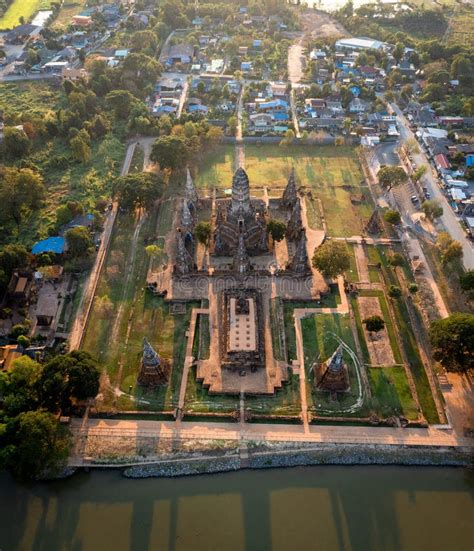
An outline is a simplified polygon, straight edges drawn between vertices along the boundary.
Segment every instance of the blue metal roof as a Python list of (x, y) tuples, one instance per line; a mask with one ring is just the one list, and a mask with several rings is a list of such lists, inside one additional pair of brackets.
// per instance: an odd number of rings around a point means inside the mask
[(50, 237), (44, 240), (38, 242), (34, 245), (32, 249), (32, 253), (36, 255), (39, 254), (50, 252), (57, 254), (62, 254), (65, 249), (65, 237), (55, 236), (57, 237)]
[(466, 166), (469, 167), (474, 166), (474, 155), (472, 154), (468, 154), (466, 157)]
[(275, 100), (261, 103), (258, 107), (265, 109), (269, 109), (279, 107), (283, 107), (288, 108), (289, 106), (288, 102), (278, 99), (279, 100)]
[(275, 113), (272, 115), (274, 120), (279, 121), (287, 121), (289, 118), (287, 113)]

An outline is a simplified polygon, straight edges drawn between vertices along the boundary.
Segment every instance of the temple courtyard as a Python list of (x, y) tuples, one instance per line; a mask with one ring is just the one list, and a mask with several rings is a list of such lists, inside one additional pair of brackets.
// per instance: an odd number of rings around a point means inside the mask
[[(244, 158), (226, 147), (183, 175), (152, 212), (144, 215), (123, 215), (118, 219), (82, 347), (96, 356), (104, 367), (97, 409), (111, 413), (144, 411), (165, 418), (301, 422), (358, 420), (364, 424), (438, 423), (441, 413), (426, 373), (426, 366), (409, 323), (406, 300), (393, 301), (385, 294), (389, 285), (397, 284), (404, 288), (414, 280), (408, 262), (396, 270), (387, 263), (392, 252), (404, 252), (383, 226), (375, 235), (366, 231), (376, 204), (353, 149), (329, 147), (277, 148), (246, 146)], [(351, 260), (350, 270), (336, 281), (327, 281), (311, 265), (312, 254), (327, 238), (345, 241)], [(375, 312), (383, 317), (386, 327), (376, 339), (365, 331), (363, 319)], [(286, 225), (285, 239), (276, 243), (267, 232), (268, 220), (278, 220)], [(198, 223), (209, 223), (213, 232), (205, 245), (195, 236)], [(143, 243), (156, 243), (162, 252), (156, 257), (147, 256)]]

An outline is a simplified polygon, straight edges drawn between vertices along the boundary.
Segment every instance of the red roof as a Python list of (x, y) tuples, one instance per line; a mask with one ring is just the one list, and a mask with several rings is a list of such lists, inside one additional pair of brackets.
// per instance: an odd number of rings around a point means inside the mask
[(436, 154), (434, 158), (436, 165), (441, 168), (445, 169), (449, 169), (450, 167), (450, 163), (446, 155), (442, 154)]

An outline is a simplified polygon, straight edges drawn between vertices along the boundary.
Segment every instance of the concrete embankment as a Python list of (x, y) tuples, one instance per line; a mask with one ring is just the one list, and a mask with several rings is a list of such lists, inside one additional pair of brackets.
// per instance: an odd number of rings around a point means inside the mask
[(473, 466), (472, 448), (424, 447), (416, 446), (358, 445), (322, 444), (310, 449), (300, 449), (261, 451), (257, 449), (249, 450), (248, 456), (244, 458), (237, 454), (225, 457), (210, 457), (196, 458), (189, 460), (159, 462), (152, 464), (132, 466), (123, 471), (124, 476), (132, 478), (157, 477), (170, 477), (233, 471), (245, 468), (258, 469), (318, 465), (401, 465), (450, 466)]

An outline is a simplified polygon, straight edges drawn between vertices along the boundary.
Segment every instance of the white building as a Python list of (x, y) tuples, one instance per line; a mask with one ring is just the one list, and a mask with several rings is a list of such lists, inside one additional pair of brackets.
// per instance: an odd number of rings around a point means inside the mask
[(374, 39), (363, 37), (358, 37), (356, 38), (346, 38), (336, 41), (335, 46), (336, 50), (341, 51), (351, 51), (376, 50), (382, 50), (385, 44), (382, 42)]

